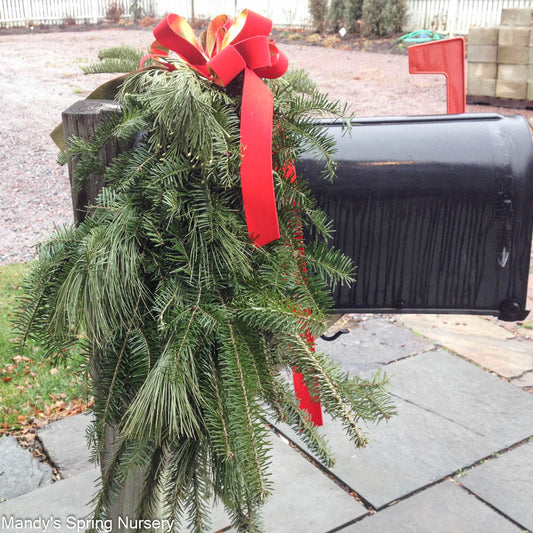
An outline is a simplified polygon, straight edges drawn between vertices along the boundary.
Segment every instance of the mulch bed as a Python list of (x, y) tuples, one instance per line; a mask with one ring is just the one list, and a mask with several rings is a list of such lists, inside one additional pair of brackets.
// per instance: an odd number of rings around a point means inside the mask
[[(358, 34), (348, 34), (343, 37), (337, 34), (325, 33), (319, 34), (310, 30), (291, 28), (274, 28), (271, 33), (272, 38), (281, 43), (288, 43), (312, 46), (322, 46), (346, 50), (352, 50), (391, 54), (407, 55), (407, 46), (398, 43), (398, 39), (402, 34), (386, 37), (363, 38)], [(60, 24), (56, 25), (46, 24), (39, 24), (32, 26), (20, 26), (8, 28), (0, 28), (0, 35), (13, 35), (34, 33), (79, 32), (110, 29), (139, 30), (152, 31), (153, 27), (158, 23), (159, 19), (146, 18), (136, 23), (129, 21), (122, 21), (118, 22), (104, 21), (94, 24)], [(200, 24), (195, 25), (199, 32), (206, 28)]]

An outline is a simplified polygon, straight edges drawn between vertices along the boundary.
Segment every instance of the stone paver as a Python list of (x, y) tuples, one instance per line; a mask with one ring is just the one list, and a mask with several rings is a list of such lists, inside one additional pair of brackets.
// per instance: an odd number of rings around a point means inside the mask
[[(323, 533), (342, 526), (369, 513), (367, 509), (341, 488), (328, 476), (314, 466), (297, 451), (272, 433), (272, 460), (270, 468), (273, 492), (265, 504), (262, 514), (264, 533)], [(213, 510), (213, 523), (216, 529), (222, 529), (229, 524), (226, 513), (220, 505)], [(236, 531), (230, 527), (231, 532)]]
[[(44, 533), (47, 523), (51, 524), (47, 531), (51, 533), (72, 533), (78, 531), (84, 531), (84, 529), (77, 529), (77, 521), (86, 518), (90, 510), (88, 503), (92, 498), (96, 490), (95, 480), (98, 474), (97, 470), (86, 470), (68, 479), (58, 481), (53, 484), (6, 502), (0, 505), (0, 532), (5, 533)], [(24, 520), (24, 527), (17, 526), (19, 520)]]
[(280, 439), (274, 436), (272, 440), (273, 444), (273, 457), (271, 468), (274, 491), (264, 507), (264, 518), (265, 532), (280, 533), (324, 533), (367, 513), (367, 509), (360, 504), (351, 496), (337, 485), (327, 476)]
[[(335, 466), (330, 470), (345, 483), (377, 508), (381, 507), (418, 489), (451, 474), (466, 465), (470, 465), (490, 453), (490, 448), (486, 446), (483, 438), (452, 422), (408, 402), (397, 400), (398, 414), (388, 422), (368, 428), (369, 443), (366, 448), (356, 449), (348, 440), (340, 423), (325, 415), (324, 426), (319, 430), (327, 439), (336, 459)], [(296, 433), (287, 426), (283, 425), (278, 427), (292, 440), (307, 449)]]
[(533, 392), (533, 371), (529, 371), (516, 378), (510, 379), (511, 383), (528, 391)]
[[(322, 533), (340, 526), (366, 514), (367, 510), (329, 477), (306, 460), (300, 453), (272, 434), (272, 460), (271, 469), (274, 492), (264, 508), (265, 532), (290, 533), (301, 531), (308, 533)], [(60, 533), (76, 531), (76, 520), (83, 520), (90, 511), (88, 504), (96, 492), (98, 473), (91, 464), (91, 469), (84, 469), (45, 488), (0, 504), (0, 532), (22, 531), (15, 520), (30, 520), (23, 531), (42, 531), (43, 523), (52, 518), (50, 531)], [(83, 464), (87, 460), (88, 450), (78, 445), (84, 442), (84, 435), (79, 433), (70, 434), (72, 448), (78, 452), (78, 461)], [(230, 524), (224, 509), (218, 506), (213, 509), (214, 530), (222, 529)], [(87, 423), (83, 419), (71, 423), (72, 427)], [(73, 451), (68, 457), (74, 462)], [(7, 527), (12, 516), (12, 527)], [(1, 528), (3, 516), (5, 529)], [(85, 415), (77, 415), (78, 420)]]
[(343, 529), (338, 533), (520, 533), (521, 529), (486, 505), (450, 481), (444, 481), (436, 485)]
[[(91, 509), (90, 502), (96, 493), (98, 485), (98, 471), (86, 469), (67, 479), (58, 481), (48, 486), (6, 502), (0, 505), (0, 532), (5, 533), (43, 533), (46, 528), (47, 533), (65, 533), (82, 532), (91, 525), (90, 513)], [(212, 520), (214, 526), (213, 531), (225, 528), (230, 524), (224, 509), (218, 506), (213, 509)], [(110, 531), (109, 521), (100, 521), (101, 531)]]
[(0, 438), (0, 502), (14, 498), (21, 495), (35, 490), (52, 482), (52, 469), (47, 465), (36, 460), (31, 453), (31, 452), (20, 447), (15, 437), (11, 436)]
[(38, 436), (42, 443), (45, 451), (64, 478), (88, 469), (94, 469), (94, 465), (89, 462), (89, 456), (86, 436), (86, 432), (90, 422), (90, 415), (86, 414), (82, 414), (65, 418), (52, 423), (38, 431)]
[(529, 530), (533, 531), (533, 440), (525, 444), (507, 452), (468, 471), (465, 476), (458, 478), (459, 482), (480, 497)]
[(328, 342), (321, 339), (317, 341), (317, 347), (323, 352), (333, 357), (342, 364), (344, 369), (356, 374), (384, 365), (399, 358), (405, 357), (418, 352), (431, 349), (433, 345), (405, 328), (397, 326), (382, 318), (374, 318), (363, 322), (356, 328), (332, 342)]
[(432, 412), (486, 438), (495, 451), (509, 446), (533, 435), (533, 396), (486, 372), (465, 360), (441, 350), (430, 352), (391, 365), (386, 369), (392, 380), (391, 390), (393, 394)]
[[(320, 430), (329, 441), (338, 461), (331, 471), (377, 508), (451, 474), (533, 434), (533, 396), (465, 361), (441, 350), (425, 353), (393, 363), (384, 369), (392, 381), (391, 390), (396, 399), (398, 414), (388, 422), (368, 427), (370, 442), (367, 448), (358, 450), (349, 443), (340, 424), (326, 417), (325, 424)], [(285, 425), (279, 425), (280, 430), (306, 450), (298, 435)]]
[[(531, 529), (533, 442), (524, 444), (468, 471), (457, 481), (476, 495), (447, 479), (452, 474), (533, 435), (533, 395), (461, 358), (444, 351), (406, 327), (391, 323), (384, 319), (372, 317), (333, 343), (319, 342), (321, 348), (353, 373), (368, 375), (381, 367), (391, 379), (391, 390), (399, 413), (388, 422), (366, 428), (371, 442), (366, 449), (356, 449), (349, 443), (339, 423), (325, 416), (325, 424), (320, 430), (328, 439), (338, 461), (331, 472), (379, 510), (373, 515), (325, 474), (277, 437), (273, 436), (273, 459), (271, 468), (274, 492), (264, 508), (264, 533), (326, 533), (332, 530), (350, 533), (445, 533), (511, 533), (523, 530), (515, 524)], [(35, 520), (24, 525), (23, 532), (44, 531), (39, 519), (54, 518), (56, 527), (48, 531), (63, 533), (72, 532), (74, 520), (88, 517), (88, 504), (96, 491), (98, 472), (88, 461), (85, 433), (90, 417), (79, 415), (52, 424), (38, 435), (52, 459), (68, 478), (0, 504), (0, 531), (10, 533), (21, 531), (20, 524), (8, 521), (12, 518)], [(512, 339), (513, 333), (481, 317), (460, 317), (459, 322), (477, 318), (487, 325), (488, 339), (498, 338), (505, 346), (533, 346), (529, 341)], [(230, 521), (220, 505), (213, 509), (213, 530), (224, 528)], [(510, 361), (509, 369), (519, 370), (514, 358), (506, 353), (495, 359), (497, 366)], [(12, 462), (12, 442), (7, 444), (8, 453), (1, 454), (2, 439), (0, 443), (0, 462)], [(295, 433), (284, 425), (281, 430), (304, 447)], [(533, 369), (532, 365), (525, 372), (516, 374), (514, 381), (524, 380)], [(470, 327), (454, 326), (464, 337), (470, 336)], [(454, 350), (456, 346), (444, 339), (443, 345)], [(440, 318), (432, 317), (431, 323), (440, 327)], [(474, 339), (482, 335), (481, 330), (473, 333)], [(495, 512), (484, 499), (501, 512)]]
[(398, 315), (397, 321), (407, 327), (461, 355), (495, 372), (504, 377), (511, 378), (516, 377), (533, 368), (533, 341), (516, 335), (504, 328), (499, 326), (489, 318), (476, 316), (440, 315)]

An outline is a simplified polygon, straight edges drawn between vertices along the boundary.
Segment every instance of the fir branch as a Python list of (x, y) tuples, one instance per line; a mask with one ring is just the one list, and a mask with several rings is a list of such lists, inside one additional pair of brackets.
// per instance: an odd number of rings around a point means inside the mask
[[(331, 302), (327, 283), (350, 283), (353, 270), (350, 261), (324, 244), (331, 236), (331, 225), (304, 185), (306, 176), (296, 182), (286, 179), (285, 166), (308, 149), (326, 160), (330, 174), (335, 168), (335, 144), (314, 118), (346, 111), (338, 102), (330, 102), (301, 72), (268, 82), (275, 96), (274, 175), (281, 239), (259, 248), (250, 242), (244, 217), (240, 185), (239, 82), (224, 89), (198, 77), (190, 68), (182, 66), (173, 73), (153, 68), (126, 77), (118, 96), (123, 109), (102, 124), (90, 140), (71, 139), (66, 154), (77, 162), (76, 180), (82, 183), (90, 173), (100, 173), (106, 184), (79, 227), (58, 229), (40, 249), (40, 256), (26, 282), (17, 320), (21, 341), (38, 339), (45, 354), (69, 354), (80, 337), (90, 349), (95, 393), (93, 443), (93, 456), (102, 453), (108, 428), (116, 432), (115, 454), (106, 462), (94, 517), (106, 517), (131, 472), (143, 472), (143, 502), (137, 510), (138, 518), (154, 518), (157, 498), (161, 497), (164, 515), (186, 523), (198, 533), (208, 528), (209, 501), (222, 501), (238, 531), (261, 531), (260, 508), (271, 488), (268, 472), (270, 457), (269, 431), (264, 422), (266, 408), (291, 425), (326, 464), (332, 464), (331, 450), (299, 407), (280, 371), (297, 366), (312, 392), (320, 391), (325, 410), (341, 420), (354, 444), (365, 445), (366, 437), (358, 425), (365, 421), (386, 420), (393, 412), (384, 377), (356, 380), (311, 347), (309, 335), (318, 335), (325, 330), (325, 314)], [(118, 143), (124, 151), (103, 169), (99, 155), (109, 142)], [(302, 251), (303, 229), (311, 240)]]
[(164, 493), (165, 487), (165, 475), (167, 468), (167, 460), (169, 451), (168, 442), (164, 442), (161, 446), (155, 448), (149, 457), (149, 461), (144, 469), (143, 476), (142, 496), (139, 500), (139, 505), (136, 510), (137, 516), (160, 516), (161, 510), (161, 498)]
[(106, 58), (106, 59), (86, 65), (80, 67), (84, 74), (89, 75), (89, 74), (112, 73), (127, 73), (136, 70), (139, 66), (139, 60), (133, 60), (121, 58)]
[(144, 56), (148, 54), (148, 50), (140, 50), (130, 46), (123, 46), (119, 47), (113, 47), (100, 50), (98, 54), (99, 61), (80, 67), (85, 74), (121, 72), (129, 72), (134, 71), (139, 68), (140, 61)]
[(205, 378), (208, 382), (205, 388), (205, 392), (208, 399), (205, 414), (206, 428), (208, 431), (213, 447), (213, 453), (214, 457), (219, 457), (226, 461), (231, 461), (235, 456), (230, 439), (230, 430), (226, 403), (224, 401), (224, 394), (222, 388), (222, 381), (219, 368), (215, 361), (210, 357), (206, 359), (206, 367)]
[(248, 365), (244, 368), (243, 363), (249, 360), (250, 354), (243, 351), (243, 342), (237, 329), (230, 322), (223, 334), (226, 338), (222, 344), (226, 347), (220, 351), (223, 374), (226, 382), (227, 398), (243, 404), (244, 409), (234, 410), (229, 409), (230, 425), (234, 426), (231, 431), (231, 439), (247, 488), (250, 492), (254, 501), (261, 503), (270, 492), (270, 485), (265, 475), (265, 461), (263, 457), (267, 453), (268, 447), (265, 437), (266, 429), (260, 421), (259, 410), (255, 402), (255, 397), (258, 391), (257, 386), (257, 378), (253, 374), (253, 365)]
[(309, 414), (301, 409), (298, 402), (295, 397), (293, 390), (289, 390), (287, 383), (288, 379), (281, 375), (276, 382), (276, 387), (273, 395), (267, 398), (268, 403), (271, 409), (266, 414), (266, 419), (276, 422), (284, 422), (291, 426), (297, 434), (301, 437), (303, 441), (322, 463), (329, 468), (334, 466), (335, 460), (332, 450), (327, 441), (310, 419)]
[(333, 290), (338, 283), (346, 284), (350, 284), (355, 280), (352, 274), (354, 267), (352, 260), (323, 243), (313, 243), (305, 247), (305, 259), (307, 267), (316, 271), (328, 284)]
[[(168, 341), (164, 352), (146, 379), (125, 415), (122, 431), (128, 439), (140, 439), (148, 437), (160, 446), (164, 439), (184, 436), (188, 438), (200, 438), (202, 434), (201, 409), (202, 397), (193, 374), (187, 366), (194, 358), (194, 346), (200, 341), (194, 334), (193, 324), (197, 311), (196, 306), (181, 315), (180, 322), (184, 324), (184, 330)], [(199, 290), (197, 303), (202, 295)]]

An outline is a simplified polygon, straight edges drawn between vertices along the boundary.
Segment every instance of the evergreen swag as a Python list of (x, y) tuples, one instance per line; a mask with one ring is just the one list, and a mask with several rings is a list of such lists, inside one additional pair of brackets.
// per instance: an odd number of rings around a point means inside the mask
[[(245, 225), (240, 188), (239, 82), (223, 90), (184, 67), (172, 73), (153, 68), (128, 76), (117, 97), (124, 110), (103, 124), (90, 141), (71, 138), (67, 153), (78, 160), (76, 180), (80, 185), (89, 174), (105, 174), (106, 186), (80, 226), (60, 228), (39, 249), (39, 258), (25, 283), (25, 295), (18, 321), (22, 341), (37, 339), (47, 357), (64, 358), (82, 342), (93, 372), (95, 422), (91, 438), (96, 461), (103, 450), (105, 427), (116, 427), (117, 442), (94, 503), (96, 519), (105, 519), (125, 479), (135, 468), (145, 475), (137, 518), (170, 518), (196, 532), (207, 531), (212, 498), (223, 503), (238, 531), (261, 531), (260, 507), (271, 490), (268, 469), (270, 459), (269, 428), (266, 420), (288, 422), (325, 464), (333, 464), (329, 447), (299, 407), (286, 371), (297, 366), (312, 391), (319, 391), (323, 407), (333, 418), (340, 419), (355, 447), (368, 442), (360, 423), (386, 419), (394, 412), (383, 375), (367, 379), (349, 376), (325, 355), (314, 351), (305, 334), (323, 334), (330, 300), (327, 283), (351, 282), (352, 262), (326, 245), (331, 226), (308, 193), (302, 175), (295, 184), (279, 171), (274, 174), (281, 238), (259, 249), (250, 242)], [(325, 160), (327, 178), (334, 175), (334, 143), (312, 117), (344, 114), (345, 108), (321, 94), (301, 71), (268, 82), (274, 94), (273, 163), (277, 170), (309, 149)], [(97, 153), (113, 137), (127, 148), (104, 169)], [(315, 242), (306, 242), (304, 267), (300, 229), (315, 235)]]

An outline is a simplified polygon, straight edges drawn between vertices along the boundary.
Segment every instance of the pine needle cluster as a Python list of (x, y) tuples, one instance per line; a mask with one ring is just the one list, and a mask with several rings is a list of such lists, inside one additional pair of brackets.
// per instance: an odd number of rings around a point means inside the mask
[[(383, 376), (366, 379), (350, 376), (326, 356), (314, 350), (307, 337), (324, 333), (330, 301), (329, 285), (352, 282), (353, 265), (345, 256), (325, 245), (332, 230), (325, 214), (317, 208), (300, 175), (295, 182), (285, 176), (286, 163), (310, 150), (327, 161), (326, 171), (331, 178), (335, 172), (334, 143), (314, 118), (327, 114), (342, 116), (346, 109), (322, 95), (302, 72), (294, 72), (269, 83), (274, 95), (274, 178), (281, 239), (259, 248), (250, 241), (245, 223), (240, 186), (239, 87), (217, 88), (185, 67), (172, 73), (152, 68), (129, 76), (118, 97), (124, 111), (102, 125), (92, 141), (70, 140), (69, 155), (78, 159), (78, 183), (97, 169), (104, 174), (106, 186), (80, 226), (60, 228), (39, 250), (39, 258), (27, 280), (18, 321), (22, 341), (32, 337), (42, 345), (46, 355), (65, 358), (80, 339), (87, 345), (95, 393), (93, 444), (96, 459), (103, 451), (107, 427), (116, 429), (116, 440), (95, 503), (95, 519), (106, 516), (129, 473), (141, 470), (144, 480), (137, 518), (169, 518), (194, 532), (208, 531), (212, 501), (223, 503), (237, 531), (260, 531), (260, 508), (272, 489), (269, 475), (270, 449), (266, 419), (288, 422), (328, 465), (333, 461), (327, 444), (299, 408), (286, 371), (296, 366), (313, 392), (319, 392), (324, 409), (343, 424), (356, 447), (367, 444), (361, 423), (389, 418), (393, 411)], [(116, 138), (126, 149), (105, 168), (98, 168), (98, 153), (110, 138)], [(316, 234), (318, 242), (306, 242), (303, 262), (301, 232)]]
[(131, 72), (137, 70), (140, 62), (143, 57), (148, 54), (148, 50), (139, 49), (131, 46), (119, 46), (103, 49), (98, 52), (98, 60), (87, 65), (81, 66), (82, 71), (86, 74), (106, 73), (117, 72)]

